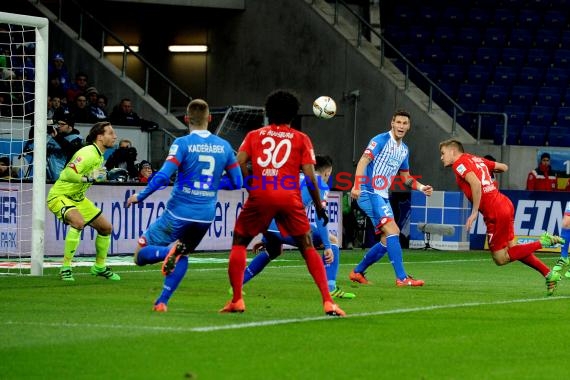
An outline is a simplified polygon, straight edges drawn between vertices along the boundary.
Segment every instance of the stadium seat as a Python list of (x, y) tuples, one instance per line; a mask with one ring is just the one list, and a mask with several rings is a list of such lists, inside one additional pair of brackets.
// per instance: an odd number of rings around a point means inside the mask
[(508, 47), (502, 49), (501, 62), (503, 65), (513, 67), (520, 66), (522, 62), (525, 62), (526, 58), (526, 49), (520, 48), (512, 48)]
[(541, 12), (537, 12), (537, 10), (533, 9), (529, 9), (521, 8), (519, 10), (517, 22), (520, 27), (532, 30), (538, 27), (541, 22)]
[(514, 25), (515, 21), (515, 11), (514, 13), (511, 9), (499, 8), (494, 10), (494, 15), (493, 20), (496, 26), (497, 25), (501, 25), (507, 27), (511, 27)]
[(397, 5), (394, 11), (394, 19), (397, 21), (394, 23), (401, 27), (401, 25), (412, 25), (415, 21), (416, 13), (414, 12), (414, 8), (406, 5)]
[(503, 120), (502, 116), (490, 114), (486, 115), (485, 113), (501, 113), (503, 108), (501, 105), (493, 104), (479, 104), (477, 107), (477, 112), (481, 112), (481, 139), (494, 139), (495, 125)]
[(501, 49), (494, 47), (481, 47), (476, 49), (476, 60), (477, 64), (482, 65), (493, 67), (499, 63), (501, 55)]
[(399, 25), (393, 25), (389, 24), (384, 29), (383, 36), (391, 43), (396, 46), (408, 43), (408, 31)]
[(454, 28), (447, 26), (439, 26), (434, 29), (433, 36), (433, 42), (442, 46), (448, 46), (453, 44), (456, 40), (456, 32)]
[(465, 68), (463, 65), (455, 64), (445, 64), (441, 66), (441, 70), (440, 77), (441, 81), (446, 82), (454, 81), (459, 83), (464, 81), (465, 73)]
[(426, 25), (435, 25), (439, 24), (440, 20), (440, 12), (437, 8), (429, 6), (421, 6), (418, 11), (417, 16), (417, 22)]
[(533, 104), (535, 96), (536, 87), (532, 86), (522, 85), (513, 85), (511, 92), (511, 103), (514, 105), (530, 106), (529, 105)]
[(481, 34), (478, 28), (472, 27), (460, 27), (458, 34), (458, 40), (460, 40), (463, 46), (467, 46), (476, 47), (480, 46), (481, 42)]
[(529, 66), (526, 66), (521, 68), (518, 79), (520, 83), (530, 86), (538, 86), (542, 84), (543, 80), (544, 70), (541, 68)]
[(463, 8), (456, 7), (452, 6), (446, 6), (443, 11), (440, 17), (442, 24), (453, 26), (462, 26), (465, 19), (465, 13)]
[(550, 29), (555, 30), (561, 30), (565, 28), (567, 19), (566, 13), (558, 10), (548, 10), (543, 13), (542, 21), (544, 26)]
[(545, 106), (535, 105), (530, 108), (528, 119), (529, 120), (529, 124), (539, 126), (550, 126), (554, 122), (555, 116), (555, 107), (551, 106)]
[(548, 66), (551, 62), (551, 51), (541, 48), (533, 48), (528, 50), (527, 55), (526, 64), (527, 66), (538, 67), (543, 68)]
[(510, 87), (506, 85), (495, 84), (485, 86), (484, 95), (484, 99), (487, 104), (493, 104), (502, 106), (508, 103), (509, 98), (510, 94), (509, 91)]
[(514, 125), (521, 126), (527, 123), (527, 113), (528, 107), (523, 105), (519, 105), (509, 104), (504, 107), (503, 112), (507, 114), (508, 118), (508, 122), (509, 126)]
[(547, 143), (549, 146), (553, 146), (566, 147), (570, 146), (570, 127), (551, 126), (548, 132)]
[(556, 67), (550, 67), (546, 69), (544, 82), (546, 86), (555, 86), (561, 89), (565, 88), (568, 84), (569, 76), (568, 70), (562, 68)]
[(458, 103), (467, 110), (474, 110), (481, 101), (482, 89), (482, 85), (478, 84), (463, 83), (459, 85), (459, 86), (456, 98)]
[(435, 64), (421, 62), (416, 64), (416, 66), (423, 74), (428, 76), (431, 80), (437, 80), (438, 77), (439, 79), (439, 66)]
[(543, 126), (539, 126), (527, 125), (522, 128), (520, 134), (520, 144), (526, 146), (544, 146), (548, 130), (548, 127)]
[(554, 51), (553, 62), (554, 67), (558, 67), (568, 69), (570, 69), (570, 50), (568, 49), (558, 49)]
[(402, 55), (403, 55), (409, 60), (413, 63), (419, 61), (421, 56), (421, 47), (416, 44), (404, 44), (400, 46), (399, 45), (398, 49)]
[(528, 47), (532, 46), (533, 38), (531, 31), (526, 29), (520, 28), (515, 28), (511, 31), (509, 43), (509, 46), (514, 47), (528, 48)]
[[(519, 125), (515, 125), (509, 124), (507, 127), (507, 134), (506, 145), (519, 145), (520, 141), (519, 140), (520, 130), (523, 128)], [(498, 145), (502, 145), (503, 141), (504, 131), (504, 125), (501, 123), (495, 125), (495, 131), (493, 140), (494, 144)]]
[(428, 45), (424, 46), (423, 55), (423, 59), (425, 62), (438, 63), (443, 63), (447, 61), (447, 54), (445, 49), (441, 45), (437, 45), (433, 44), (434, 45)]
[(562, 30), (560, 38), (560, 46), (565, 47), (566, 47), (570, 46), (570, 29), (566, 29)]
[(502, 47), (506, 44), (507, 38), (507, 32), (504, 28), (498, 27), (490, 27), (485, 29), (484, 37), (483, 41), (485, 46), (492, 47)]
[(563, 127), (570, 128), (570, 107), (566, 106), (564, 107), (559, 107), (557, 111), (556, 119), (555, 120), (555, 125)]
[(415, 25), (409, 26), (409, 31), (408, 38), (411, 43), (420, 45), (421, 44), (426, 44), (431, 43), (432, 34), (431, 29), (419, 24)]
[(491, 20), (491, 16), (490, 11), (485, 8), (470, 8), (467, 12), (467, 18), (470, 24), (478, 26), (483, 26), (483, 27), (488, 25), (490, 20)]
[(484, 65), (477, 64), (475, 65), (469, 65), (467, 69), (467, 79), (466, 77), (468, 83), (477, 84), (483, 84), (489, 81), (491, 77), (492, 72), (492, 68)]
[(553, 106), (557, 107), (560, 105), (562, 88), (556, 87), (545, 86), (539, 88), (537, 94), (536, 100), (536, 104), (544, 106)]
[(548, 49), (557, 48), (559, 44), (560, 32), (556, 30), (546, 29), (540, 29), (536, 31), (535, 40), (535, 46)]
[(474, 57), (474, 52), (473, 48), (466, 46), (452, 46), (449, 50), (448, 59), (449, 63), (454, 64), (462, 64), (469, 65), (473, 63)]
[(510, 86), (514, 84), (518, 78), (519, 66), (496, 66), (493, 77), (493, 84)]

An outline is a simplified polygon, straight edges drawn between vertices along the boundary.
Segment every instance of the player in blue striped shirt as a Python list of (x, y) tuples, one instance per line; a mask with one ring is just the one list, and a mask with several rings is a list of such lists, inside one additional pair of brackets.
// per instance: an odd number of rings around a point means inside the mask
[(433, 190), (431, 186), (422, 184), (409, 173), (409, 150), (403, 139), (411, 126), (411, 116), (406, 110), (398, 110), (393, 114), (391, 122), (391, 129), (387, 132), (377, 135), (371, 139), (357, 165), (351, 196), (358, 201), (358, 205), (374, 223), (375, 234), (380, 236), (380, 242), (376, 243), (365, 255), (362, 260), (349, 275), (351, 281), (363, 284), (370, 284), (365, 275), (365, 271), (373, 264), (381, 259), (387, 252), (396, 276), (396, 283), (397, 287), (412, 286), (423, 286), (425, 281), (415, 279), (405, 272), (403, 263), (402, 250), (399, 239), (400, 230), (394, 219), (394, 215), (389, 200), (389, 192), (394, 183), (405, 184), (411, 189), (418, 190), (429, 196)]

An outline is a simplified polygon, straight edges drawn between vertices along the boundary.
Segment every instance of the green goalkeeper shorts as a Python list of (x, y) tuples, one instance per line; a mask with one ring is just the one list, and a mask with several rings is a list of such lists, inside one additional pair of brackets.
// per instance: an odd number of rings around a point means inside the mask
[(86, 224), (88, 224), (101, 214), (101, 210), (95, 206), (93, 202), (86, 198), (80, 201), (75, 201), (63, 196), (57, 196), (47, 201), (48, 210), (55, 214), (58, 219), (67, 224), (65, 218), (65, 214), (72, 209), (77, 209), (82, 216)]

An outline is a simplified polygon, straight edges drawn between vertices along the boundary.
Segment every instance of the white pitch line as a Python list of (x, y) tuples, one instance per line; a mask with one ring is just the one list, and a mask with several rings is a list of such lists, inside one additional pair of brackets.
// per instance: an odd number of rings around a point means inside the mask
[[(248, 328), (252, 328), (317, 321), (324, 320), (335, 320), (335, 317), (325, 316), (315, 317), (295, 318), (231, 324), (225, 325), (193, 327), (151, 326), (146, 326), (106, 324), (58, 323), (35, 322), (19, 321), (6, 321), (0, 322), (0, 325), (7, 326), (32, 326), (41, 327), (64, 328), (74, 327), (81, 328), (96, 328), (141, 331), (172, 332), (211, 332), (223, 330), (232, 330)], [(434, 305), (410, 308), (406, 308), (350, 314), (344, 318), (353, 318), (375, 316), (410, 313), (437, 310), (496, 305), (504, 305), (522, 303), (540, 302), (570, 299), (570, 296), (557, 296), (546, 298), (537, 298), (506, 300), (489, 302), (470, 302), (457, 304), (439, 305)]]

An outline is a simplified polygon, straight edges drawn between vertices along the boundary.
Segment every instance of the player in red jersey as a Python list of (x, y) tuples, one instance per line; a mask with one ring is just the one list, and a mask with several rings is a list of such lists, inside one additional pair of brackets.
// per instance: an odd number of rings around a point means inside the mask
[[(321, 258), (314, 247), (310, 235), (310, 226), (303, 206), (299, 182), (299, 168), (304, 173), (319, 219), (323, 219), (325, 226), (328, 219), (320, 195), (314, 171), (315, 157), (311, 140), (306, 134), (292, 128), (290, 124), (297, 114), (300, 104), (296, 96), (289, 91), (277, 90), (269, 95), (266, 101), (265, 110), (269, 125), (248, 133), (239, 149), (237, 159), (245, 179), (249, 195), (236, 221), (230, 255), (228, 272), (233, 291), (233, 297), (220, 312), (245, 312), (245, 306), (242, 296), (242, 288), (246, 259), (246, 247), (257, 234), (266, 232), (272, 220), (276, 220), (279, 229), (283, 236), (293, 236), (306, 263), (309, 271), (321, 293), (326, 315), (345, 316), (344, 312), (333, 302), (328, 289), (326, 274)], [(248, 175), (247, 163), (250, 162), (252, 173)], [(272, 235), (267, 235), (268, 240), (272, 239)]]
[(472, 204), (472, 211), (466, 222), (465, 228), (469, 231), (478, 216), (478, 212), (482, 213), (487, 229), (487, 234), (489, 246), (494, 261), (497, 265), (501, 266), (518, 260), (540, 272), (546, 278), (547, 295), (552, 295), (561, 277), (559, 273), (550, 270), (534, 253), (538, 249), (564, 243), (564, 239), (549, 234), (545, 232), (538, 241), (525, 244), (515, 244), (514, 233), (514, 208), (510, 199), (500, 192), (491, 178), (491, 172), (501, 173), (508, 170), (508, 166), (504, 163), (492, 161), (465, 152), (462, 143), (454, 139), (444, 140), (439, 144), (441, 159), (444, 167), (451, 167), (455, 174), (458, 186)]

